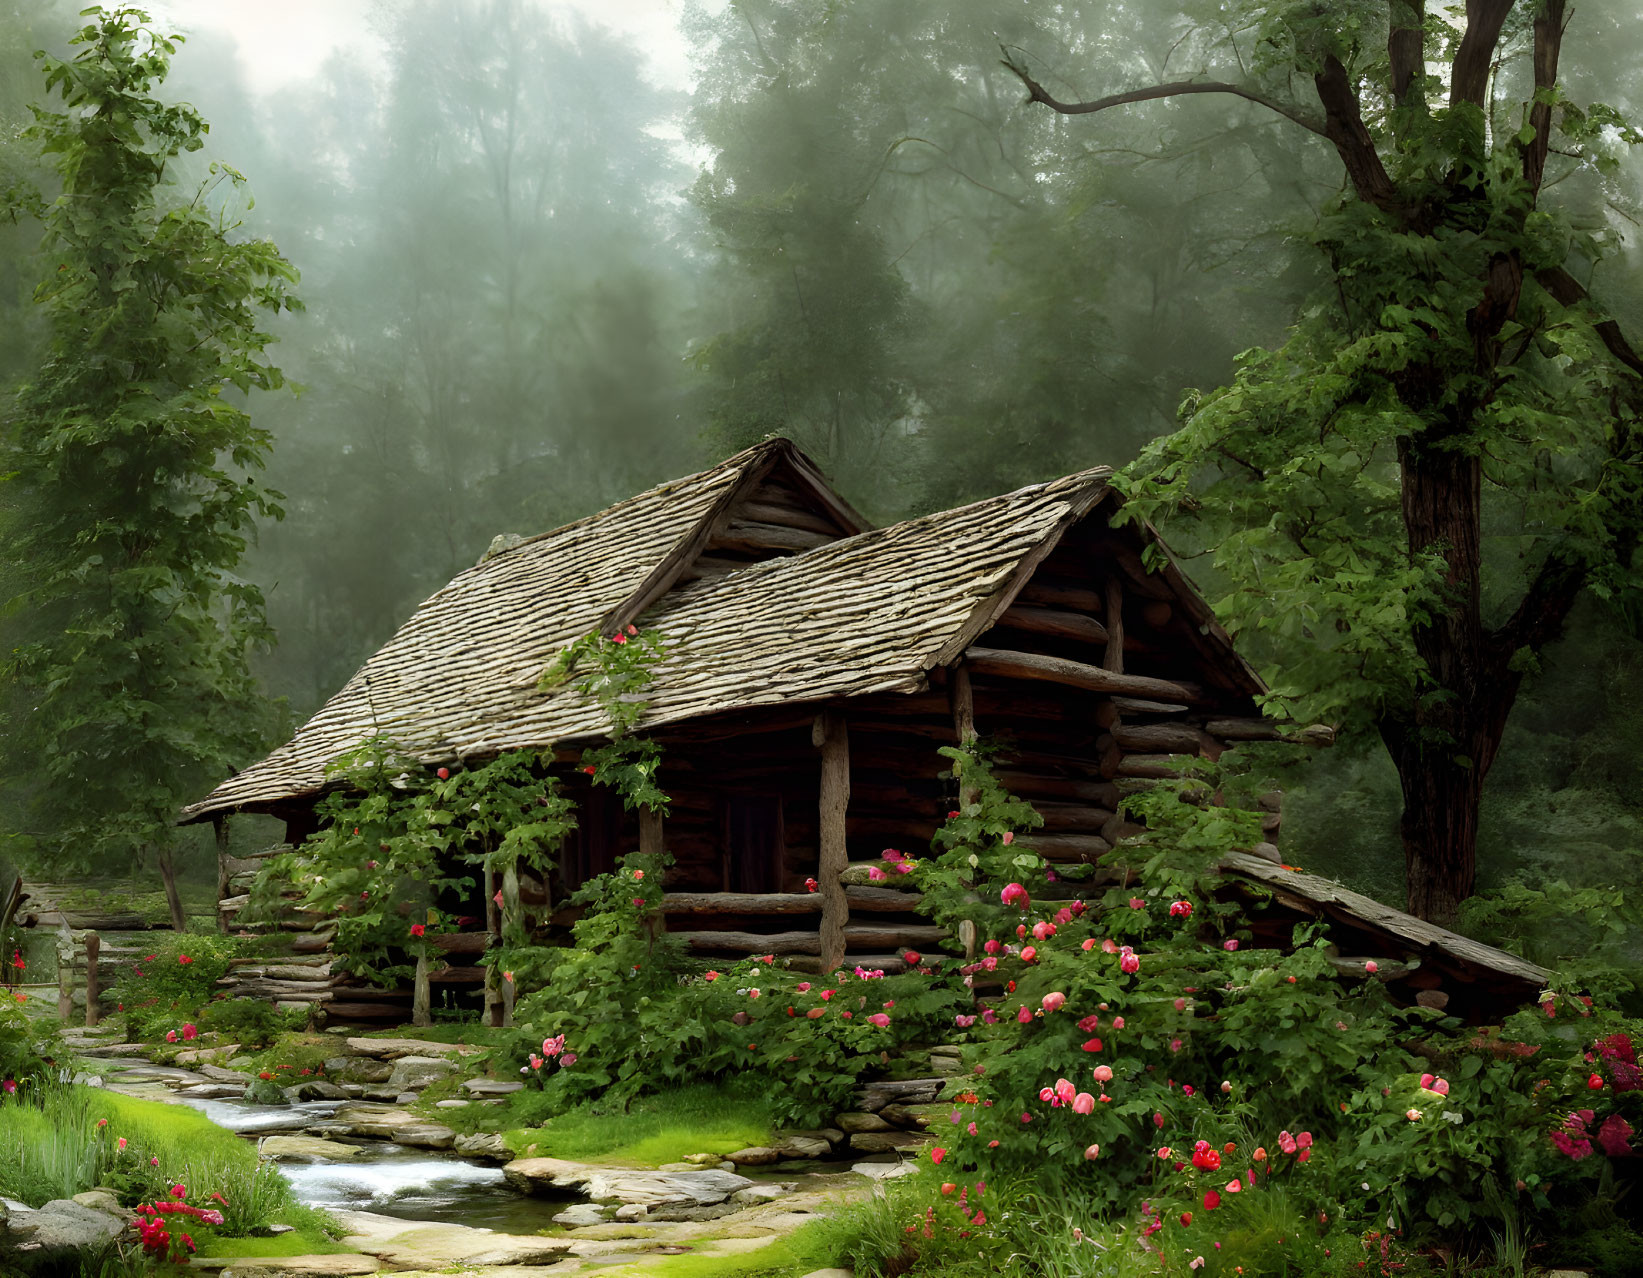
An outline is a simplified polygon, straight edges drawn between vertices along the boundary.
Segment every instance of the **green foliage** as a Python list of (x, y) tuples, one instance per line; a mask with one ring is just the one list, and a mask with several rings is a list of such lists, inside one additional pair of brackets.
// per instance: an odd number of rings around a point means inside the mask
[(784, 969), (770, 956), (755, 956), (722, 971), (687, 978), (681, 967), (677, 940), (655, 932), (653, 893), (662, 868), (655, 860), (631, 854), (614, 873), (592, 879), (571, 899), (585, 908), (568, 948), (546, 950), (541, 989), (521, 1002), (516, 1012), (527, 1076), (541, 1080), (545, 1112), (557, 1112), (590, 1097), (620, 1105), (635, 1097), (710, 1080), (752, 1076), (771, 1082), (775, 1118), (809, 1125), (831, 1117), (846, 1101), (858, 1078), (903, 1043), (922, 1041), (945, 1025), (961, 1002), (953, 983), (926, 970), (892, 978), (862, 969), (808, 980)]
[(250, 1051), (271, 1044), (287, 1026), (287, 1018), (269, 1002), (246, 998), (217, 1000), (206, 1006), (199, 1015), (197, 1026), (201, 1033), (216, 1033), (224, 1041), (231, 1041)]
[[(466, 887), (463, 864), (501, 870), (526, 866), (544, 876), (551, 871), (560, 844), (574, 825), (571, 804), (545, 774), (535, 751), (507, 752), (480, 766), (434, 773), (380, 737), (333, 761), (330, 775), (338, 786), (318, 804), (323, 827), (298, 850), (267, 860), (252, 890), (252, 907), (262, 915), (277, 908), (282, 894), (296, 889), (304, 907), (336, 916), (337, 948), (357, 974), (384, 982), (409, 973), (406, 957), (428, 946), (427, 936), (450, 922), (435, 906), (441, 891)], [(504, 907), (504, 926), (511, 945), (524, 944), (527, 928), (516, 901)]]
[(628, 811), (641, 807), (666, 815), (667, 797), (653, 781), (662, 756), (657, 743), (630, 734), (648, 707), (642, 696), (665, 652), (660, 631), (629, 626), (608, 638), (590, 634), (566, 649), (544, 675), (545, 681), (563, 658), (567, 670), (590, 651), (594, 662), (577, 683), (578, 692), (601, 705), (610, 726), (608, 744), (584, 751), (583, 770), (591, 769), (594, 783), (616, 787)]
[(241, 953), (238, 940), (214, 935), (173, 936), (149, 940), (152, 949), (140, 958), (128, 961), (103, 999), (124, 1012), (127, 1037), (133, 1041), (157, 1041), (171, 1031), (180, 1033), (184, 1024), (197, 1022), (211, 1002), (222, 993), (216, 983), (229, 972), (230, 961)]
[(0, 1194), (37, 1206), (56, 1198), (68, 1198), (96, 1187), (112, 1188), (125, 1206), (168, 1198), (174, 1185), (184, 1185), (190, 1203), (222, 1212), (226, 1220), (217, 1229), (226, 1236), (244, 1236), (283, 1220), (312, 1226), (321, 1222), (317, 1214), (297, 1204), (289, 1186), (273, 1164), (260, 1164), (255, 1147), (185, 1107), (138, 1100), (100, 1090), (52, 1084), (25, 1096), (0, 1098)]
[(176, 158), (202, 148), (207, 125), (195, 110), (157, 98), (178, 41), (155, 33), (139, 9), (88, 10), (72, 62), (41, 55), (45, 86), (61, 109), (36, 108), (27, 136), (55, 166), (63, 191), (52, 201), (22, 189), (9, 193), (4, 211), (44, 222), (46, 276), (34, 295), (49, 334), (46, 356), (18, 395), (5, 429), (6, 525), (13, 563), (25, 569), (6, 583), (9, 655), (5, 664), (7, 772), (32, 813), (30, 855), (64, 869), (117, 862), (169, 845), (179, 803), (258, 752), (275, 726), (275, 708), (261, 696), (247, 666), (248, 652), (271, 641), (260, 590), (237, 573), (255, 518), (279, 516), (278, 495), (252, 477), (270, 452), (270, 436), (251, 424), (242, 396), (283, 385), (258, 316), (293, 308), (296, 272), (267, 240), (237, 239), (222, 197), (243, 185), (242, 175), (221, 164), (189, 199), (161, 200)]
[(65, 1048), (57, 1035), (55, 1025), (30, 1016), (23, 1001), (8, 992), (0, 992), (0, 1083), (10, 1081), (16, 1085), (20, 1094), (25, 1096), (57, 1073), (57, 1062), (66, 1058)]

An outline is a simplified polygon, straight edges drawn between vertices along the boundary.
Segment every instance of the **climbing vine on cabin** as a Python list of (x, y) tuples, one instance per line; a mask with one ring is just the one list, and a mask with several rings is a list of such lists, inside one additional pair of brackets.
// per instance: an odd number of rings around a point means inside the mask
[[(253, 919), (270, 919), (295, 889), (298, 908), (336, 919), (335, 949), (355, 974), (385, 984), (410, 973), (403, 956), (426, 950), (431, 935), (478, 921), (440, 911), (436, 903), (442, 892), (466, 890), (470, 876), (453, 872), (461, 865), (480, 865), (489, 870), (528, 868), (546, 879), (564, 839), (575, 826), (572, 804), (544, 772), (536, 751), (510, 751), (477, 768), (431, 772), (386, 738), (376, 737), (337, 759), (328, 770), (328, 779), (343, 784), (318, 803), (323, 827), (297, 850), (271, 859), (257, 878), (248, 912)], [(504, 925), (524, 941), (524, 921), (504, 913)]]
[(564, 648), (545, 669), (537, 685), (545, 692), (564, 683), (586, 658), (592, 665), (576, 682), (577, 691), (600, 705), (610, 725), (610, 742), (583, 753), (582, 766), (596, 784), (616, 787), (628, 811), (642, 808), (665, 814), (668, 796), (654, 783), (662, 751), (656, 742), (631, 733), (649, 705), (642, 695), (654, 677), (654, 667), (664, 654), (660, 631), (629, 625), (607, 637), (594, 631)]

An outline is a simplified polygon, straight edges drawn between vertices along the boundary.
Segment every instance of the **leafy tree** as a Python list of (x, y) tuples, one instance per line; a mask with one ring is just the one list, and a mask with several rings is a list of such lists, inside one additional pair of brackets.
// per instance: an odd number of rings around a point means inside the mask
[(43, 220), (48, 271), (35, 296), (49, 334), (44, 359), (16, 398), (4, 435), (14, 587), (7, 605), (20, 630), (5, 663), (7, 776), (28, 779), (27, 803), (37, 856), (59, 872), (158, 857), (178, 927), (184, 922), (170, 869), (179, 802), (253, 755), (266, 742), (277, 708), (260, 695), (247, 668), (247, 652), (270, 641), (261, 591), (235, 574), (256, 516), (278, 517), (278, 495), (255, 481), (272, 441), (251, 422), (241, 396), (282, 386), (282, 374), (267, 358), (258, 314), (292, 308), (295, 272), (269, 241), (238, 239), (223, 204), (244, 178), (220, 164), (186, 201), (162, 200), (175, 159), (201, 149), (208, 126), (195, 110), (157, 98), (179, 40), (155, 32), (139, 9), (97, 10), (75, 37), (72, 62), (41, 55), (46, 89), (59, 95), (61, 110), (36, 107), (29, 136), (55, 165), (63, 190), (52, 203), (27, 193), (11, 197), (9, 210)]
[(1609, 107), (1578, 107), (1563, 92), (1558, 65), (1571, 15), (1563, 0), (1467, 0), (1464, 17), (1421, 0), (1243, 4), (1233, 16), (1185, 32), (1203, 66), (1237, 66), (1229, 78), (1179, 79), (1083, 102), (1062, 102), (1043, 87), (1022, 54), (1007, 55), (1033, 101), (1065, 115), (1085, 115), (1151, 99), (1214, 93), (1253, 101), (1328, 141), (1345, 184), (1311, 236), (1328, 266), (1328, 284), (1279, 348), (1246, 351), (1232, 386), (1187, 400), (1183, 428), (1148, 449), (1127, 476), (1134, 516), (1191, 515), (1234, 587), (1219, 605), (1231, 624), (1274, 643), (1274, 711), (1372, 725), (1399, 771), (1408, 908), (1420, 916), (1447, 922), (1474, 886), (1481, 792), (1521, 684), (1584, 591), (1620, 603), (1636, 597), (1642, 463), (1637, 432), (1643, 361), (1621, 331), (1608, 298), (1627, 284), (1597, 270), (1614, 238), (1592, 211), (1625, 192), (1605, 185), (1635, 132)]

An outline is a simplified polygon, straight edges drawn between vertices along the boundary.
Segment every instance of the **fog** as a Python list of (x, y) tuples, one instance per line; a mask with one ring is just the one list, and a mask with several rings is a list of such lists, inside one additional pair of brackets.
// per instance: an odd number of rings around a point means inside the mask
[[(999, 48), (1017, 50), (1065, 98), (1226, 69), (1227, 45), (1194, 7), (1125, 0), (1045, 6), (1010, 0), (672, 3), (409, 0), (375, 3), (155, 0), (156, 17), (189, 33), (164, 92), (197, 105), (212, 125), (206, 154), (244, 172), (254, 201), (233, 207), (243, 235), (269, 236), (300, 271), (303, 312), (278, 319), (276, 358), (302, 393), (256, 396), (251, 411), (276, 440), (268, 481), (285, 495), (285, 520), (264, 525), (244, 571), (264, 589), (278, 642), (256, 668), (296, 722), (313, 712), (428, 594), (478, 558), (495, 534), (543, 531), (779, 432), (795, 438), (870, 517), (888, 522), (1101, 463), (1120, 465), (1174, 422), (1184, 392), (1227, 383), (1239, 350), (1279, 340), (1322, 279), (1308, 231), (1342, 182), (1329, 144), (1252, 103), (1202, 95), (1073, 119), (1029, 107)], [(18, 129), (42, 91), (26, 50), (65, 47), (79, 4), (0, 0), (0, 175), (38, 169)], [(1635, 44), (1598, 37), (1624, 6), (1583, 6), (1564, 56), (1572, 82), (1622, 106), (1640, 96)], [(0, 227), (0, 378), (12, 382), (30, 365), (33, 229)], [(1345, 749), (1312, 782), (1360, 807), (1364, 839), (1387, 840), (1396, 810), (1383, 767)], [(1583, 627), (1568, 679), (1635, 664), (1630, 636), (1596, 619)], [(1603, 848), (1631, 841), (1643, 815), (1606, 790)], [(1591, 206), (1593, 227), (1630, 241), (1630, 211)], [(1534, 756), (1522, 755), (1519, 787), (1557, 786)], [(1381, 871), (1337, 847), (1338, 867), (1370, 882)], [(1552, 671), (1529, 694), (1550, 703), (1570, 694)], [(1630, 674), (1610, 710), (1636, 699)]]

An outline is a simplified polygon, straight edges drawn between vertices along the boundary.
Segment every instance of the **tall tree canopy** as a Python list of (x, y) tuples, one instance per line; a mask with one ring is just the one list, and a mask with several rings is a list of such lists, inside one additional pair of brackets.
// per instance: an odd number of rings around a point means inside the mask
[(29, 136), (56, 167), (62, 192), (48, 204), (39, 195), (15, 197), (10, 210), (44, 220), (46, 274), (34, 296), (48, 334), (42, 362), (19, 392), (4, 431), (4, 520), (10, 564), (3, 739), (7, 776), (30, 780), (25, 826), (56, 871), (129, 865), (145, 852), (167, 864), (179, 804), (265, 746), (274, 712), (247, 669), (248, 651), (270, 640), (260, 590), (236, 573), (256, 517), (278, 516), (277, 495), (255, 480), (271, 444), (243, 407), (247, 391), (281, 386), (258, 315), (292, 307), (295, 272), (269, 241), (237, 238), (223, 200), (243, 179), (220, 165), (185, 199), (164, 199), (174, 160), (201, 147), (208, 125), (195, 110), (156, 98), (177, 42), (152, 30), (145, 13), (123, 8), (96, 16), (76, 34), (71, 62), (41, 55), (46, 89), (60, 98), (60, 110), (36, 107)]
[(1637, 415), (1643, 400), (1643, 361), (1615, 318), (1629, 283), (1600, 269), (1612, 245), (1599, 211), (1626, 193), (1606, 186), (1619, 148), (1640, 139), (1614, 109), (1571, 101), (1559, 72), (1572, 13), (1563, 0), (1467, 0), (1464, 15), (1417, 0), (1356, 0), (1348, 5), (1250, 4), (1182, 32), (1204, 74), (1067, 102), (1047, 91), (1024, 54), (1007, 53), (1031, 100), (1063, 115), (1088, 115), (1152, 99), (1214, 93), (1257, 103), (1328, 143), (1345, 182), (1312, 236), (1328, 267), (1328, 284), (1281, 347), (1247, 351), (1231, 386), (1188, 402), (1183, 429), (1149, 447), (1127, 477), (1136, 515), (1197, 515), (1200, 534), (1236, 585), (1221, 606), (1236, 628), (1269, 634), (1278, 648), (1275, 709), (1374, 725), (1400, 774), (1408, 908), (1446, 922), (1474, 886), (1480, 796), (1520, 686), (1584, 590), (1615, 602), (1635, 599), (1643, 474)]

